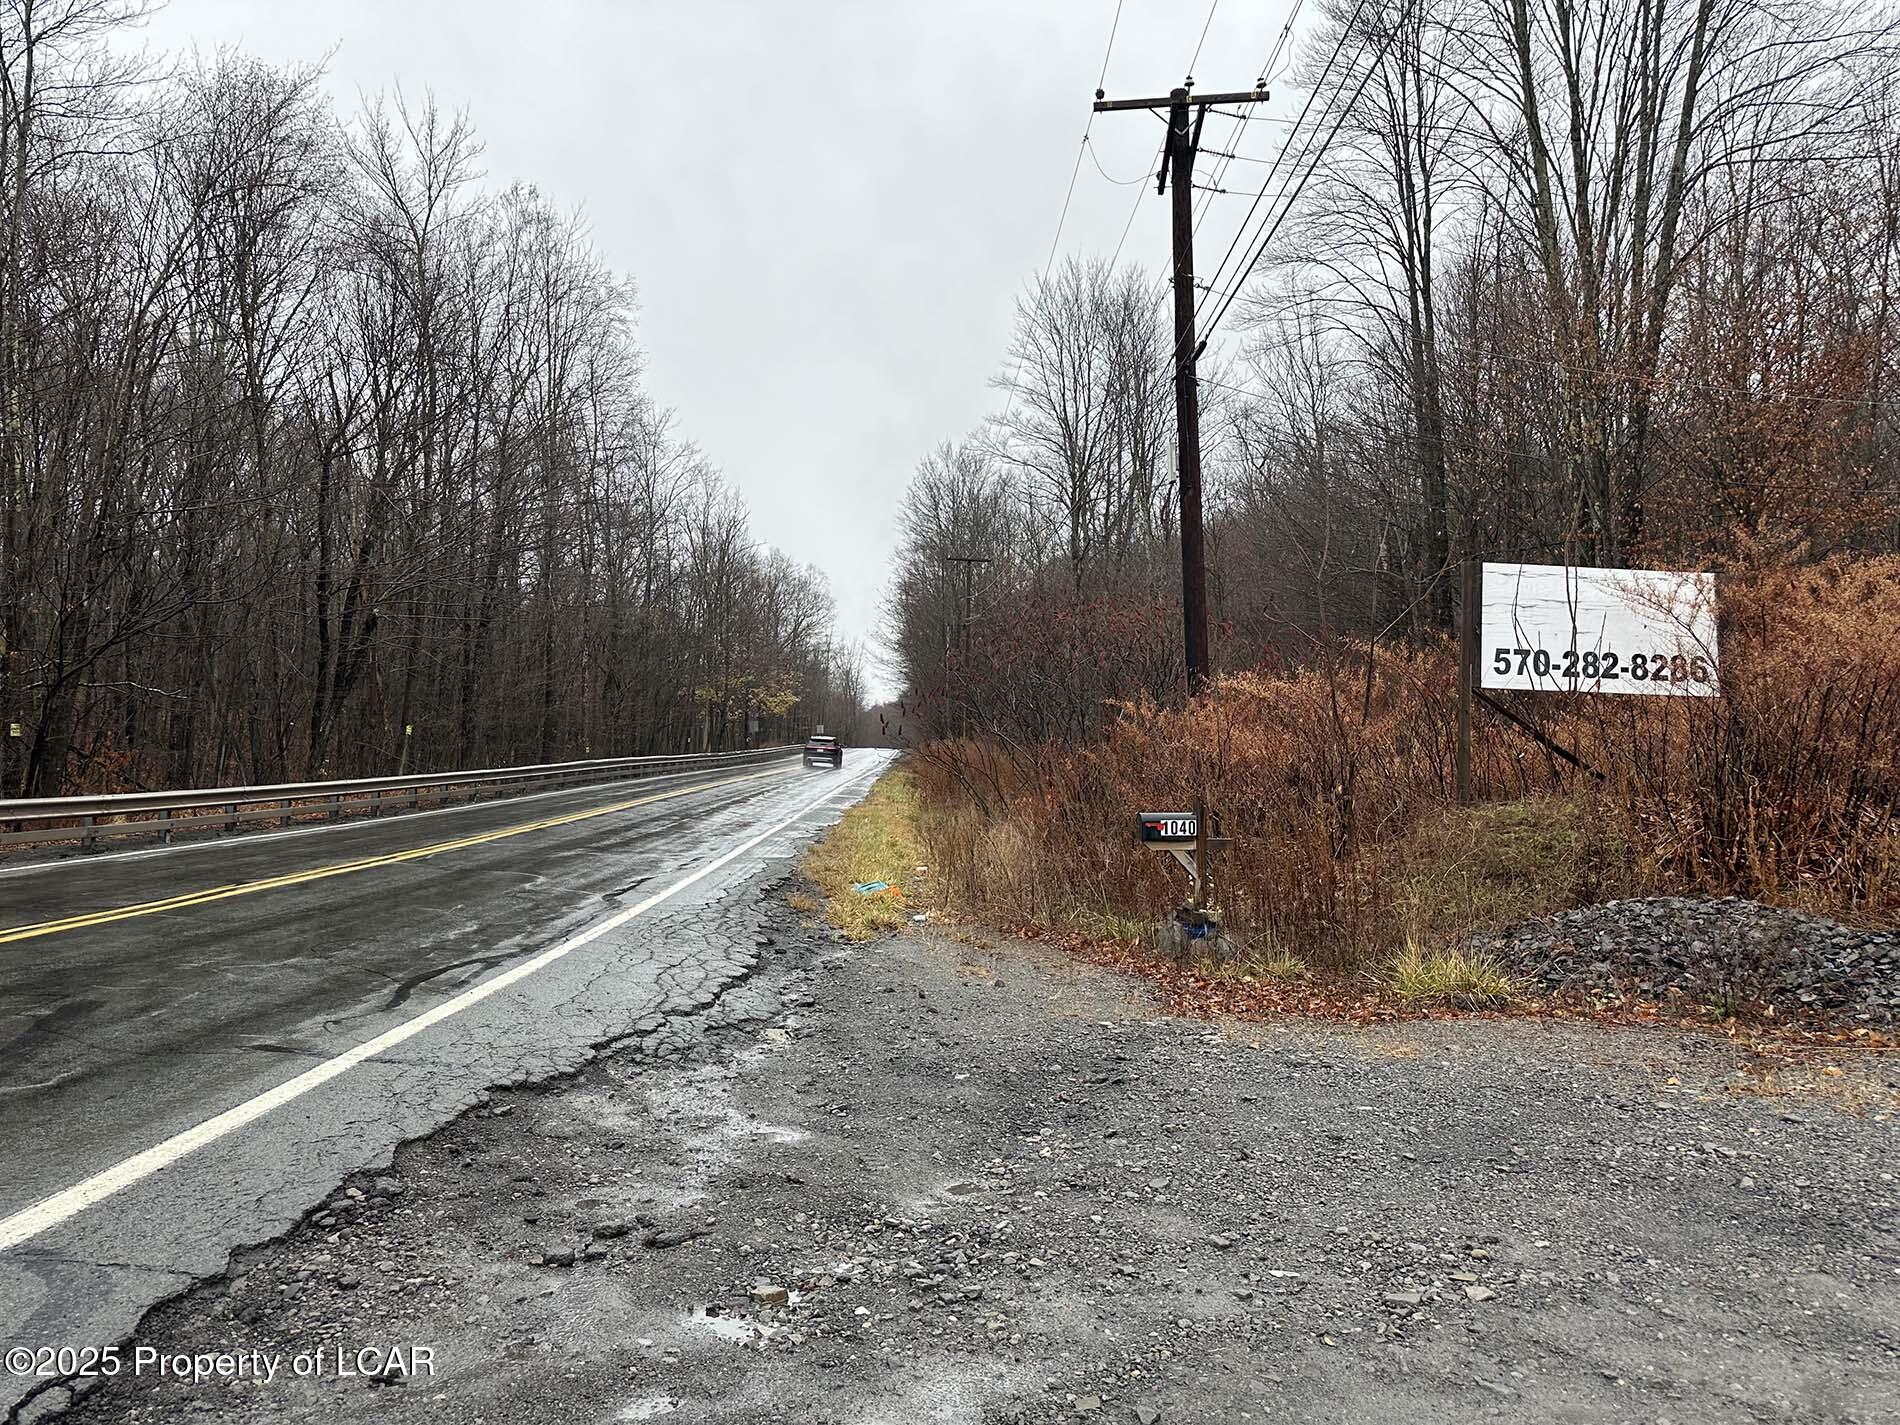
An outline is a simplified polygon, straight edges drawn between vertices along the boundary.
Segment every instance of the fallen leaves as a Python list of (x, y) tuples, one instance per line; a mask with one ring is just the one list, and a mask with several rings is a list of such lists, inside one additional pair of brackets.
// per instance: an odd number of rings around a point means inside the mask
[[(1087, 962), (1140, 978), (1152, 986), (1165, 1011), (1185, 1017), (1253, 1021), (1299, 1018), (1354, 1024), (1457, 1018), (1524, 1019), (1687, 1030), (1725, 1040), (1749, 1052), (1790, 1062), (1826, 1055), (1843, 1048), (1880, 1053), (1900, 1051), (1900, 1039), (1871, 1029), (1801, 1026), (1778, 1020), (1712, 1019), (1697, 1006), (1681, 1002), (1659, 1003), (1625, 999), (1603, 1004), (1581, 996), (1526, 996), (1507, 1006), (1477, 1009), (1399, 1003), (1379, 983), (1364, 974), (1347, 977), (1318, 970), (1297, 981), (1265, 976), (1240, 976), (1172, 963), (1133, 943), (1092, 939), (1074, 931), (1020, 925), (1013, 933), (1019, 938), (1047, 944)], [(1834, 1077), (1842, 1072), (1834, 1067), (1820, 1071)]]

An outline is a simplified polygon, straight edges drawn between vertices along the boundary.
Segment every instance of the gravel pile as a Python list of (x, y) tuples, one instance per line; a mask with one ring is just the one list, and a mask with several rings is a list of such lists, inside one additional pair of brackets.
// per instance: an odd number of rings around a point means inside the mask
[(1777, 1014), (1797, 1014), (1836, 1022), (1885, 1027), (1900, 1023), (1900, 933), (1852, 929), (1832, 921), (1739, 898), (1705, 899), (1659, 897), (1608, 902), (1525, 923), (1487, 940), (1487, 946), (1518, 973), (1549, 989), (1583, 991), (1600, 997), (1689, 998), (1704, 1004), (1772, 1006)]

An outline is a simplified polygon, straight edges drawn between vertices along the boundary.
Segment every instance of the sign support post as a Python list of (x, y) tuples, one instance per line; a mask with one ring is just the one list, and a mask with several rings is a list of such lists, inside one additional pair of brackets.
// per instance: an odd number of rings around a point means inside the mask
[(1473, 701), (1478, 672), (1477, 665), (1479, 602), (1479, 570), (1477, 562), (1467, 556), (1460, 564), (1460, 604), (1456, 749), (1455, 757), (1456, 801), (1459, 806), (1469, 806), (1473, 801), (1472, 766)]
[(1206, 908), (1208, 874), (1207, 818), (1204, 794), (1196, 800), (1196, 833), (1194, 845), (1195, 875), (1189, 909), (1198, 916)]

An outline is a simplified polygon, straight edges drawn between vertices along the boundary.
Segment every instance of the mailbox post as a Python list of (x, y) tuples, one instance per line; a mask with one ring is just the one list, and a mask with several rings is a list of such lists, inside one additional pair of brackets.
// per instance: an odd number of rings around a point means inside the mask
[(1211, 825), (1203, 799), (1190, 811), (1145, 811), (1138, 813), (1138, 837), (1152, 851), (1170, 853), (1189, 876), (1189, 898), (1162, 927), (1160, 939), (1162, 950), (1179, 958), (1195, 942), (1211, 941), (1216, 946), (1224, 943), (1216, 914), (1212, 909), (1212, 852), (1231, 846), (1231, 839), (1218, 834), (1218, 828)]

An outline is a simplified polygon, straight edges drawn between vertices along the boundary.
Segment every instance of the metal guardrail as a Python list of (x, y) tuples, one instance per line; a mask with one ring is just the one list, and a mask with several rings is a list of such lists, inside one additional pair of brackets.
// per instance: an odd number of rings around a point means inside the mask
[(102, 836), (154, 835), (167, 844), (180, 832), (216, 831), (222, 834), (250, 822), (278, 820), (285, 826), (312, 819), (335, 820), (347, 814), (369, 816), (414, 809), (425, 800), (441, 806), (534, 791), (548, 791), (681, 772), (765, 763), (798, 753), (797, 744), (741, 752), (605, 759), (482, 770), (285, 784), (57, 798), (0, 799), (0, 847), (76, 840), (84, 850), (94, 849)]

